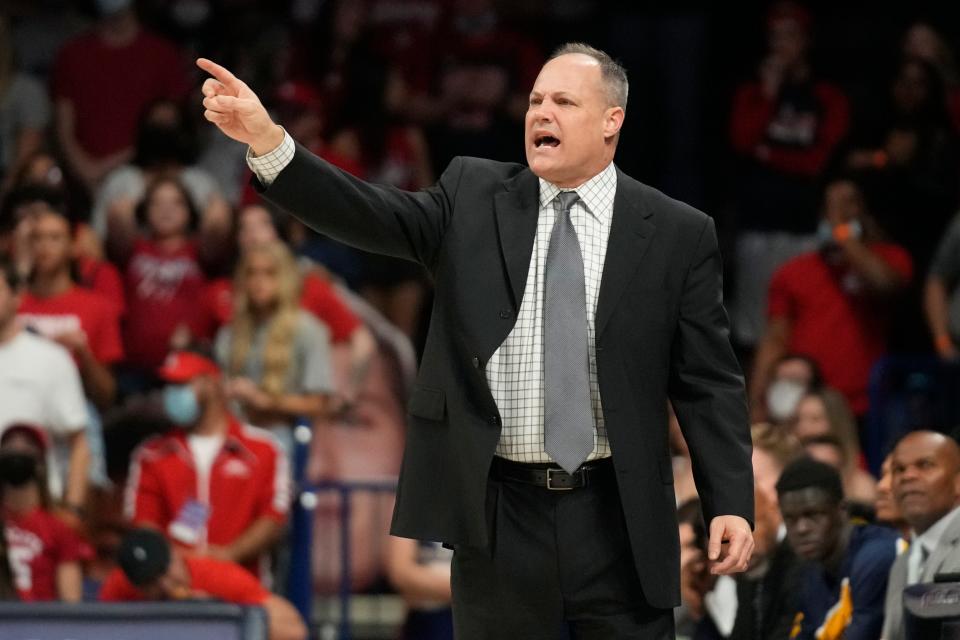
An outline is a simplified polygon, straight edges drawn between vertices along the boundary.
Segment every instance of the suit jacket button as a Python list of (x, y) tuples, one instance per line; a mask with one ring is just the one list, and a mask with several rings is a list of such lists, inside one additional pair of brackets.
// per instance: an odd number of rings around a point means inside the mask
[(496, 426), (500, 425), (500, 419), (499, 417), (495, 415), (491, 415), (490, 418), (490, 422), (491, 424)]
[(475, 357), (472, 358), (472, 364), (474, 368), (479, 369), (480, 365), (480, 363), (479, 358), (475, 356)]
[(504, 309), (500, 310), (499, 315), (501, 319), (508, 319), (510, 318), (512, 314), (512, 310), (510, 309)]

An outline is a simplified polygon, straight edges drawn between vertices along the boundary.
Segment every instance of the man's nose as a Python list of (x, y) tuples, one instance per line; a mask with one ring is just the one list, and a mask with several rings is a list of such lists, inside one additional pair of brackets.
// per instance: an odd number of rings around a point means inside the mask
[(532, 117), (535, 124), (553, 122), (553, 114), (551, 109), (543, 104), (535, 106), (532, 110)]

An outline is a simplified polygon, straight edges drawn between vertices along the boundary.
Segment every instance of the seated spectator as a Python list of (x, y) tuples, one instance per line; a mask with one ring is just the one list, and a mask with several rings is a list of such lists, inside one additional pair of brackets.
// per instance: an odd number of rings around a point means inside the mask
[(883, 640), (904, 640), (902, 589), (910, 584), (934, 582), (938, 573), (960, 573), (960, 466), (960, 446), (949, 436), (930, 431), (917, 431), (908, 434), (898, 442), (892, 453), (892, 471), (893, 493), (903, 518), (911, 528), (911, 541), (909, 550), (899, 556), (891, 569), (886, 599), (886, 618), (882, 635)]
[[(874, 213), (881, 227), (910, 254), (918, 272), (927, 273), (937, 246), (957, 206), (957, 178), (960, 167), (960, 146), (948, 120), (942, 77), (930, 63), (917, 59), (900, 60), (890, 91), (889, 106), (871, 104), (859, 120), (860, 124), (851, 136), (851, 150), (847, 165), (863, 172), (865, 184), (875, 202)], [(925, 347), (921, 282), (911, 282), (904, 295), (904, 303), (895, 308), (894, 347), (899, 351), (916, 351)]]
[(932, 64), (916, 58), (903, 58), (898, 62), (891, 81), (886, 104), (872, 104), (851, 133), (847, 165), (854, 170), (865, 172), (865, 181), (876, 200), (875, 215), (881, 226), (911, 254), (918, 269), (925, 271), (937, 241), (956, 207), (958, 158), (957, 141), (949, 123), (943, 79)]
[(926, 320), (937, 354), (945, 360), (951, 361), (960, 358), (960, 291), (960, 214), (957, 214), (949, 225), (936, 250), (926, 280), (924, 296), (924, 308)]
[(754, 551), (746, 572), (733, 576), (719, 576), (712, 590), (704, 596), (705, 607), (709, 616), (710, 633), (701, 631), (695, 638), (727, 638), (731, 640), (752, 640), (756, 638), (767, 640), (785, 640), (789, 637), (799, 602), (801, 563), (781, 534), (782, 522), (777, 506), (758, 489), (755, 492), (755, 508)]
[(98, 21), (91, 30), (67, 42), (59, 52), (52, 72), (51, 89), (55, 107), (56, 131), (59, 145), (64, 151), (70, 171), (80, 179), (91, 194), (110, 171), (132, 158), (137, 119), (149, 103), (160, 97), (179, 99), (185, 97), (189, 88), (184, 62), (173, 45), (143, 29), (138, 19), (131, 0), (119, 0), (99, 7)]
[(952, 125), (956, 133), (960, 133), (960, 77), (957, 70), (954, 53), (944, 36), (929, 22), (919, 21), (914, 23), (909, 27), (904, 35), (901, 52), (905, 58), (914, 58), (926, 61), (936, 68), (944, 84), (948, 111)]
[[(123, 382), (131, 387), (125, 391), (139, 391), (154, 385), (153, 374), (171, 348), (180, 347), (212, 337), (213, 325), (206, 306), (200, 303), (207, 280), (203, 267), (216, 244), (226, 244), (218, 230), (206, 230), (200, 234), (195, 233), (200, 219), (182, 183), (172, 178), (160, 178), (149, 186), (134, 220), (123, 213), (110, 218), (107, 245), (110, 252), (123, 268), (128, 309), (125, 323), (124, 346), (129, 373)], [(138, 228), (138, 221), (146, 227), (142, 234)]]
[(751, 429), (755, 486), (755, 509), (754, 550), (747, 572), (733, 578), (722, 576), (717, 578), (710, 589), (702, 595), (704, 613), (693, 637), (699, 640), (715, 638), (733, 638), (747, 640), (753, 638), (787, 638), (797, 606), (797, 559), (787, 543), (783, 541), (783, 528), (777, 504), (776, 483), (783, 469), (800, 455), (800, 446), (788, 431), (776, 426), (763, 423), (754, 425)]
[(452, 640), (454, 636), (451, 603), (451, 568), (452, 552), (436, 542), (425, 542), (391, 536), (387, 545), (386, 566), (387, 576), (393, 589), (402, 596), (408, 607), (408, 611), (401, 635), (401, 640)]
[(759, 423), (751, 426), (751, 434), (753, 447), (752, 458), (755, 486), (771, 504), (777, 505), (776, 484), (784, 468), (802, 454), (801, 446), (794, 436), (786, 429), (765, 423)]
[[(17, 188), (7, 196), (4, 202), (0, 234), (9, 238), (6, 244), (19, 272), (24, 278), (29, 277), (33, 270), (32, 232), (37, 214), (51, 210), (65, 214), (70, 211), (66, 207), (63, 191), (51, 185), (39, 184), (29, 184)], [(95, 291), (113, 304), (119, 317), (125, 314), (125, 298), (122, 279), (118, 269), (111, 263), (103, 260), (99, 242), (94, 249), (81, 249), (81, 245), (88, 244), (91, 235), (82, 224), (74, 224), (72, 242), (74, 259), (72, 263), (74, 278), (81, 287)]]
[[(350, 400), (356, 398), (376, 346), (374, 337), (336, 288), (328, 275), (311, 261), (305, 259), (297, 261), (302, 281), (300, 306), (314, 315), (330, 330), (330, 342), (334, 346), (345, 344), (349, 350), (350, 372), (343, 391)], [(242, 207), (237, 216), (237, 241), (239, 250), (242, 255), (253, 248), (285, 240), (278, 218), (265, 204), (257, 203)], [(206, 298), (213, 306), (213, 314), (220, 326), (230, 322), (234, 307), (233, 284), (227, 277), (210, 281)]]
[(119, 566), (105, 580), (99, 598), (106, 602), (122, 602), (204, 600), (216, 599), (224, 602), (248, 606), (262, 606), (267, 615), (267, 640), (306, 640), (307, 630), (299, 614), (287, 600), (268, 591), (237, 564), (225, 560), (186, 554), (170, 544), (160, 533), (150, 529), (136, 529), (128, 534), (121, 544), (118, 555)]
[(872, 475), (862, 467), (864, 459), (860, 445), (855, 418), (845, 398), (834, 389), (822, 388), (805, 395), (799, 403), (795, 420), (790, 425), (792, 432), (804, 447), (822, 445), (830, 449), (828, 456), (842, 475), (845, 495), (848, 500), (872, 506), (876, 498), (876, 482)]
[(96, 195), (90, 219), (91, 226), (102, 239), (107, 235), (107, 222), (110, 217), (133, 219), (136, 206), (143, 198), (147, 186), (160, 177), (171, 177), (177, 179), (190, 195), (191, 202), (207, 225), (230, 226), (230, 210), (217, 182), (210, 174), (195, 165), (197, 150), (196, 135), (183, 107), (178, 102), (168, 99), (160, 99), (147, 106), (140, 119), (132, 163), (118, 167), (108, 174)]
[(819, 368), (815, 361), (805, 355), (788, 353), (775, 362), (765, 394), (765, 404), (754, 407), (754, 421), (768, 420), (779, 425), (787, 424), (795, 417), (797, 405), (804, 394), (810, 390), (819, 389), (823, 383)]
[(786, 352), (805, 353), (817, 363), (823, 374), (824, 382), (844, 393), (856, 416), (864, 416), (868, 407), (867, 387), (871, 366), (885, 353), (892, 300), (912, 278), (912, 267), (909, 255), (899, 246), (881, 241), (867, 211), (863, 194), (855, 181), (844, 176), (830, 181), (825, 188), (819, 235), (821, 248), (793, 258), (777, 270), (770, 285), (768, 304), (769, 321), (756, 353), (750, 390), (753, 405), (762, 402), (772, 365)]
[(871, 525), (851, 523), (848, 518), (840, 474), (829, 465), (807, 458), (800, 458), (786, 468), (777, 484), (780, 509), (786, 527), (788, 543), (799, 557), (810, 562), (802, 573), (799, 609), (791, 638), (826, 640), (875, 640), (883, 623), (883, 602), (889, 571), (897, 552), (897, 535), (888, 529)]
[(779, 1), (771, 6), (766, 19), (767, 53), (757, 66), (756, 77), (740, 85), (734, 95), (730, 118), (730, 136), (733, 149), (739, 158), (736, 186), (739, 233), (733, 259), (735, 275), (730, 304), (733, 335), (738, 342), (748, 347), (755, 346), (764, 333), (764, 302), (771, 276), (781, 264), (812, 247), (811, 234), (815, 231), (818, 181), (848, 127), (849, 111), (847, 98), (837, 86), (818, 76), (810, 61), (809, 51), (812, 23), (810, 12), (798, 3)]
[(285, 245), (275, 242), (251, 248), (244, 254), (237, 269), (235, 313), (230, 323), (221, 329), (216, 338), (216, 358), (228, 375), (227, 391), (230, 398), (237, 403), (242, 414), (252, 423), (274, 431), (288, 453), (292, 452), (292, 427), (300, 418), (314, 418), (343, 409), (343, 397), (334, 397), (329, 332), (314, 316), (300, 307), (300, 274), (292, 255)]
[(7, 425), (18, 422), (41, 425), (59, 446), (57, 451), (52, 447), (47, 459), (48, 487), (54, 499), (63, 499), (66, 507), (77, 512), (82, 512), (85, 502), (88, 482), (89, 452), (85, 429), (88, 419), (88, 412), (76, 364), (63, 347), (23, 329), (15, 316), (22, 299), (21, 281), (11, 262), (0, 257), (0, 436)]
[(116, 383), (112, 369), (123, 357), (120, 335), (119, 319), (116, 314), (116, 304), (93, 291), (80, 287), (74, 279), (75, 268), (72, 256), (71, 223), (64, 214), (48, 207), (32, 215), (31, 247), (32, 273), (28, 289), (23, 296), (19, 312), (20, 321), (37, 333), (57, 342), (69, 350), (77, 363), (84, 388), (96, 407), (102, 412), (111, 406), (115, 397)]
[(877, 497), (875, 503), (876, 522), (890, 527), (899, 532), (904, 540), (909, 539), (910, 527), (904, 519), (893, 493), (892, 472), (892, 463), (893, 457), (892, 453), (886, 456), (881, 467), (881, 475), (877, 483)]
[[(829, 465), (842, 474), (847, 464), (847, 460), (844, 447), (840, 440), (832, 434), (824, 434), (804, 440), (803, 448), (806, 456)], [(847, 512), (852, 520), (870, 523), (875, 522), (874, 502), (868, 502), (863, 499), (856, 499), (851, 497), (847, 501)]]
[(0, 196), (5, 195), (13, 185), (14, 180), (30, 156), (43, 146), (45, 133), (51, 118), (51, 109), (49, 99), (42, 83), (16, 69), (14, 50), (8, 22), (6, 16), (0, 16)]
[(0, 439), (0, 502), (3, 518), (5, 545), (19, 599), (25, 602), (58, 600), (68, 602), (80, 602), (82, 594), (82, 561), (89, 558), (91, 550), (75, 531), (51, 510), (52, 505), (47, 491), (45, 462), (48, 446), (48, 437), (42, 428), (25, 424), (15, 424), (7, 427)]
[(168, 383), (163, 392), (163, 408), (175, 427), (170, 432), (150, 439), (139, 446), (132, 456), (125, 501), (127, 516), (135, 524), (154, 527), (167, 534), (172, 540), (201, 554), (241, 564), (262, 580), (268, 579), (268, 552), (280, 537), (288, 512), (290, 497), (290, 473), (287, 459), (273, 437), (266, 431), (242, 424), (230, 413), (219, 370), (215, 363), (202, 355), (186, 351), (172, 353), (160, 370), (160, 377)]

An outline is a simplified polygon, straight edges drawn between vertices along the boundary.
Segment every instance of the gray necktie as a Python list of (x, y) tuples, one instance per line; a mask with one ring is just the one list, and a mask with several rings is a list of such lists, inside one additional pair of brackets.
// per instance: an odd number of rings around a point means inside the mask
[(555, 201), (559, 204), (556, 221), (552, 230), (546, 262), (546, 284), (544, 314), (545, 336), (545, 451), (566, 471), (573, 473), (594, 449), (594, 431), (589, 382), (588, 335), (583, 259), (578, 239), (570, 218), (570, 209), (580, 197), (574, 192), (560, 192)]

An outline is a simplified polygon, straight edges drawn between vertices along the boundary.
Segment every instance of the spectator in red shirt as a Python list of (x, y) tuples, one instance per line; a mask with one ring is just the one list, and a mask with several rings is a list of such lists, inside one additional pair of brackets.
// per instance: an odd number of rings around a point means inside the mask
[(6, 428), (0, 441), (0, 498), (6, 550), (18, 596), (21, 601), (41, 601), (60, 600), (70, 602), (79, 602), (82, 595), (82, 561), (90, 557), (91, 550), (75, 531), (49, 509), (50, 501), (45, 482), (46, 473), (43, 462), (48, 446), (48, 438), (42, 428), (24, 424), (16, 424)]
[(102, 412), (111, 405), (115, 396), (116, 382), (112, 369), (123, 357), (119, 328), (119, 321), (114, 308), (108, 301), (95, 292), (79, 287), (74, 281), (70, 222), (64, 214), (48, 207), (40, 210), (32, 216), (31, 246), (33, 269), (29, 287), (21, 302), (19, 316), (26, 326), (66, 347), (75, 357), (87, 395)]
[(819, 234), (821, 248), (790, 260), (775, 273), (769, 291), (769, 319), (766, 331), (757, 349), (750, 388), (752, 405), (761, 406), (773, 363), (787, 351), (806, 354), (819, 365), (825, 383), (843, 392), (857, 417), (862, 417), (868, 409), (867, 385), (871, 367), (885, 352), (891, 299), (903, 290), (912, 277), (911, 257), (900, 246), (878, 240), (874, 223), (867, 213), (863, 195), (855, 180), (841, 176), (829, 182), (825, 190)]
[[(344, 345), (349, 351), (349, 375), (343, 392), (349, 399), (355, 399), (376, 347), (376, 342), (371, 332), (336, 290), (329, 276), (313, 263), (302, 259), (299, 263), (302, 280), (300, 306), (311, 313), (324, 324), (329, 331), (331, 346)], [(242, 206), (237, 216), (238, 231), (237, 235), (238, 247), (242, 254), (256, 247), (262, 247), (285, 239), (276, 215), (263, 203)], [(233, 315), (234, 298), (232, 281), (225, 277), (210, 282), (205, 298), (213, 307), (212, 313), (221, 327), (229, 323)]]
[(731, 111), (730, 134), (733, 148), (740, 159), (737, 192), (738, 223), (741, 229), (734, 260), (736, 276), (730, 304), (735, 338), (744, 346), (753, 346), (762, 334), (764, 299), (771, 274), (786, 260), (813, 247), (811, 236), (816, 227), (818, 180), (848, 128), (849, 110), (847, 98), (837, 87), (818, 78), (809, 61), (811, 18), (807, 10), (795, 2), (776, 2), (767, 15), (768, 54), (760, 63), (756, 78), (743, 84), (736, 90)]
[[(38, 213), (52, 209), (59, 212), (68, 212), (64, 192), (59, 187), (34, 182), (20, 186), (8, 195), (4, 202), (2, 217), (3, 223), (0, 227), (0, 236), (6, 236), (6, 245), (17, 266), (18, 272), (24, 277), (28, 277), (33, 269), (33, 260), (31, 240), (34, 219)], [(118, 270), (113, 264), (102, 259), (102, 249), (97, 242), (93, 248), (86, 245), (95, 238), (84, 225), (76, 224), (74, 228), (72, 248), (74, 277), (81, 287), (92, 290), (104, 297), (114, 306), (119, 317), (125, 314), (125, 301), (122, 279)], [(37, 162), (43, 162), (38, 155)]]
[(144, 442), (133, 454), (126, 492), (125, 513), (134, 523), (156, 527), (175, 541), (201, 554), (242, 564), (255, 575), (266, 578), (266, 553), (280, 537), (287, 515), (290, 496), (290, 478), (287, 460), (274, 438), (266, 431), (242, 424), (229, 412), (219, 369), (213, 361), (199, 354), (184, 351), (170, 354), (159, 374), (168, 384), (163, 393), (164, 409), (175, 427), (172, 431)]
[(247, 606), (262, 606), (267, 615), (269, 640), (306, 640), (307, 631), (302, 619), (290, 603), (282, 597), (270, 593), (248, 573), (234, 563), (207, 557), (183, 554), (179, 549), (172, 547), (162, 535), (152, 529), (137, 529), (128, 534), (121, 544), (118, 556), (119, 568), (115, 569), (104, 582), (98, 599), (108, 602), (157, 600), (215, 600)]
[[(220, 226), (205, 227), (196, 233), (200, 218), (185, 188), (175, 178), (161, 177), (148, 188), (134, 220), (124, 211), (108, 218), (108, 250), (123, 267), (128, 307), (123, 336), (127, 363), (134, 373), (129, 378), (130, 391), (151, 386), (153, 374), (171, 348), (210, 338), (214, 332), (208, 306), (202, 303), (207, 280), (203, 266), (211, 263), (216, 250), (228, 244)], [(139, 230), (138, 223), (145, 226), (144, 233)]]
[(130, 0), (121, 0), (102, 7), (100, 19), (92, 31), (67, 42), (59, 53), (52, 72), (51, 89), (54, 102), (57, 137), (70, 169), (92, 192), (108, 172), (131, 159), (137, 121), (144, 108), (152, 101), (161, 97), (184, 99), (189, 87), (183, 61), (172, 44), (142, 29)]

